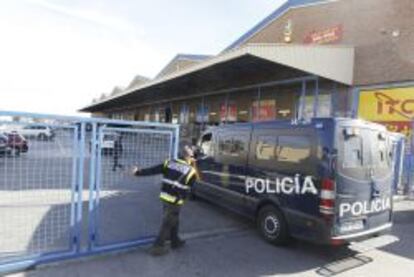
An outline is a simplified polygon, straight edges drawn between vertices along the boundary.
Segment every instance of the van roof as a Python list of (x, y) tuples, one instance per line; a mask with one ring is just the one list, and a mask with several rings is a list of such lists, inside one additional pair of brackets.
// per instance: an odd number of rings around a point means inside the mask
[(373, 124), (378, 126), (376, 127), (385, 129), (385, 126), (372, 122), (366, 121), (361, 119), (357, 119), (340, 117), (327, 117), (323, 118), (314, 118), (309, 121), (280, 120), (265, 121), (257, 122), (238, 123), (230, 124), (223, 125), (209, 128), (208, 130), (213, 130), (219, 128), (231, 128), (237, 127), (241, 128), (246, 127), (246, 128), (251, 127), (278, 127), (280, 128), (296, 126), (299, 127), (309, 127), (314, 126), (319, 123), (323, 125), (328, 124), (333, 124), (337, 122), (352, 122), (357, 125)]

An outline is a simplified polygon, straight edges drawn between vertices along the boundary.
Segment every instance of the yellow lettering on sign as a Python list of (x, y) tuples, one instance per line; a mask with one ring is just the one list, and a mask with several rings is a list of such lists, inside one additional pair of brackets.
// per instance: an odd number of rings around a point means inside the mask
[(361, 91), (359, 105), (359, 117), (371, 121), (394, 121), (405, 122), (414, 120), (414, 87), (409, 87), (405, 88), (380, 89), (367, 91)]

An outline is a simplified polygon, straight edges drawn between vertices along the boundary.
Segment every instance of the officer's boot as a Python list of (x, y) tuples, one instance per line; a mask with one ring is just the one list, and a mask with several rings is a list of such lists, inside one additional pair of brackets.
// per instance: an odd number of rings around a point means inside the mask
[(175, 239), (177, 240), (172, 240), (171, 244), (171, 248), (174, 249), (178, 249), (184, 246), (186, 242), (184, 241), (186, 240), (182, 240), (179, 238)]
[(159, 245), (154, 245), (149, 249), (149, 253), (154, 256), (161, 256), (166, 254), (170, 251), (169, 250), (167, 247)]

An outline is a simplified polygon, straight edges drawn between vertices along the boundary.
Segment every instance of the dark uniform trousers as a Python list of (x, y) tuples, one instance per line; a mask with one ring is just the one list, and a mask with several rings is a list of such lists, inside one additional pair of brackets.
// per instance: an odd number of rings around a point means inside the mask
[(172, 244), (176, 243), (180, 240), (178, 236), (180, 208), (181, 209), (180, 205), (171, 204), (163, 201), (163, 214), (161, 227), (157, 238), (154, 244), (156, 246), (164, 246), (165, 242), (168, 238), (170, 239)]

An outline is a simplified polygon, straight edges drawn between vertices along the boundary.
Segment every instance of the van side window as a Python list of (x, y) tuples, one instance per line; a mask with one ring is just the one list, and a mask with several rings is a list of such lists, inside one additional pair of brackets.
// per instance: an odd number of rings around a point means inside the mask
[(237, 157), (246, 152), (247, 148), (247, 144), (243, 139), (236, 135), (224, 135), (219, 137), (219, 141), (218, 146), (220, 154), (225, 155)]
[(346, 138), (344, 142), (343, 165), (344, 168), (357, 168), (362, 166), (363, 164), (362, 144), (362, 140), (361, 137), (357, 136), (353, 136)]
[(276, 141), (276, 137), (272, 136), (257, 136), (257, 141), (255, 153), (256, 160), (275, 160), (276, 158), (276, 147), (277, 149)]
[(299, 163), (311, 156), (311, 142), (309, 137), (303, 136), (278, 136), (278, 147), (276, 153), (278, 162), (282, 162)]

